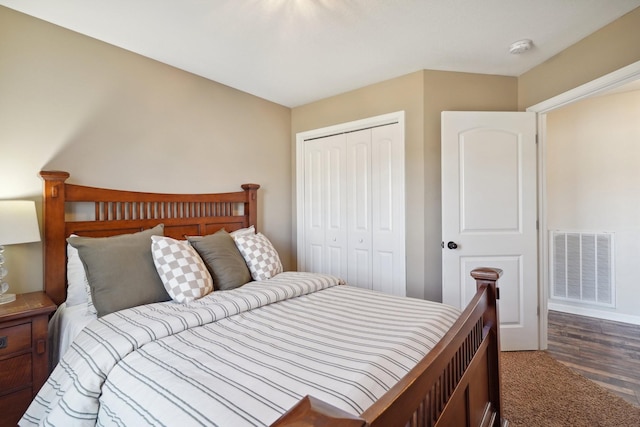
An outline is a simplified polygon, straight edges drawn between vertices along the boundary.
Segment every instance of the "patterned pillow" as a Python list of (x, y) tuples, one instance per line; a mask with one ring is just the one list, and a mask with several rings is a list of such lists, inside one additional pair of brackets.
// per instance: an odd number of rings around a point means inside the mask
[(193, 247), (185, 241), (179, 241), (168, 237), (158, 236), (152, 236), (152, 253), (155, 266), (166, 290), (173, 300), (181, 303), (190, 302), (206, 295), (213, 290), (213, 281), (204, 263)]
[(257, 281), (269, 279), (284, 270), (277, 252), (269, 240), (261, 233), (255, 234), (247, 234), (234, 237), (235, 242), (246, 263), (249, 268), (253, 279)]

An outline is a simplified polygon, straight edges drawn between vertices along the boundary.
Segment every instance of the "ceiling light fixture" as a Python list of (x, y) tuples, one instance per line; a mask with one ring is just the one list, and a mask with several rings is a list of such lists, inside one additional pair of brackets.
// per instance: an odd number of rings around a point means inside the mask
[(525, 52), (529, 50), (533, 47), (533, 44), (531, 40), (527, 39), (523, 39), (515, 42), (511, 44), (509, 48), (509, 52), (512, 54), (520, 54)]

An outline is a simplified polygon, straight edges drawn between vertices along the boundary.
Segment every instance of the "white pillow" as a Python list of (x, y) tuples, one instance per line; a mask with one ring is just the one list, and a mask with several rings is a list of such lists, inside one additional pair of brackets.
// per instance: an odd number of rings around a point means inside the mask
[(254, 280), (259, 281), (268, 279), (283, 271), (281, 261), (277, 252), (269, 240), (261, 233), (255, 234), (246, 234), (238, 236), (234, 236), (234, 240), (248, 267)]
[(167, 292), (173, 300), (182, 303), (190, 302), (206, 295), (213, 290), (213, 280), (204, 263), (194, 248), (185, 241), (181, 241), (162, 236), (151, 236), (152, 244), (151, 249), (154, 263)]
[(254, 235), (255, 233), (255, 227), (256, 226), (252, 225), (246, 228), (243, 228), (233, 231), (229, 233), (234, 239), (237, 237), (245, 235)]
[[(70, 306), (82, 304), (87, 304), (87, 315), (97, 315), (97, 311), (95, 308), (91, 295), (91, 291), (83, 264), (82, 263), (78, 250), (69, 244), (67, 244), (67, 292), (66, 305)], [(77, 235), (73, 234), (69, 237), (76, 237)]]
[(97, 317), (97, 310), (94, 305), (91, 294), (91, 289), (87, 280), (86, 288), (86, 292), (88, 297), (87, 304), (87, 314), (92, 315), (96, 315)]
[(85, 271), (77, 249), (67, 243), (67, 289), (66, 306), (72, 306), (86, 303), (90, 299), (87, 293), (88, 283)]

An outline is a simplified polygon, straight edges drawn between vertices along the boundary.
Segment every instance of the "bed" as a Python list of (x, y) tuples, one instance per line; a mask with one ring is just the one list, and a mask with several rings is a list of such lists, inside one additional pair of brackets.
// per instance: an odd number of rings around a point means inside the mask
[[(501, 414), (498, 314), (496, 306), (498, 269), (483, 268), (472, 271), (479, 291), (462, 313), (444, 305), (414, 299), (389, 296), (344, 285), (339, 278), (311, 273), (274, 271), (268, 278), (255, 277), (251, 267), (252, 281), (239, 287), (179, 301), (170, 288), (170, 300), (107, 310), (81, 330), (21, 420), (21, 425), (55, 424), (172, 425), (372, 426), (498, 426), (507, 424)], [(159, 194), (97, 188), (68, 183), (68, 172), (43, 171), (45, 292), (58, 306), (67, 302), (68, 237), (84, 252), (82, 244), (89, 238), (125, 238), (163, 228), (151, 241), (184, 241), (187, 237), (252, 232), (248, 240), (257, 240), (258, 184), (242, 184), (242, 191), (213, 194)], [(76, 215), (74, 206), (91, 211), (89, 215)], [(104, 289), (92, 287), (96, 299)]]

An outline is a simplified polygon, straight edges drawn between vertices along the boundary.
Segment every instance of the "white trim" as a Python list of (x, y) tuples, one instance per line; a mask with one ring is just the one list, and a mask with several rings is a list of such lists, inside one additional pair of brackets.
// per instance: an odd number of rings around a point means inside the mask
[[(546, 144), (546, 113), (565, 106), (572, 103), (620, 86), (640, 78), (640, 60), (629, 65), (535, 105), (528, 107), (526, 111), (535, 112), (538, 116), (538, 155), (539, 163), (538, 170), (540, 174), (539, 179), (538, 197), (539, 203), (539, 240), (541, 266), (539, 266), (540, 278), (539, 282), (540, 308), (539, 320), (540, 324), (540, 349), (547, 349), (547, 332), (548, 320), (547, 307), (557, 306), (548, 302), (549, 275), (548, 260), (548, 244), (546, 198), (546, 170), (545, 166)], [(631, 316), (618, 314), (618, 316), (635, 318)]]
[(640, 61), (631, 64), (592, 81), (584, 84), (554, 97), (529, 107), (526, 111), (530, 111), (542, 114), (556, 109), (580, 100), (612, 89), (633, 81), (640, 79)]
[(546, 114), (541, 114), (537, 113), (538, 139), (538, 243), (539, 259), (538, 271), (539, 297), (538, 301), (539, 341), (539, 349), (543, 350), (547, 348), (548, 330), (548, 315), (549, 273), (548, 259), (549, 255), (548, 242), (548, 234), (546, 230), (546, 166), (544, 160), (546, 157), (546, 146), (543, 142), (546, 135)]
[[(296, 134), (296, 214), (297, 224), (296, 235), (297, 247), (296, 251), (297, 257), (297, 269), (299, 270), (306, 265), (304, 246), (304, 232), (305, 228), (304, 217), (304, 143), (306, 140), (318, 138), (340, 133), (356, 131), (362, 129), (390, 124), (396, 122), (400, 125), (401, 139), (402, 146), (406, 148), (405, 137), (405, 111), (398, 111), (386, 114), (349, 122), (334, 125), (308, 131), (300, 132)], [(403, 223), (398, 226), (405, 231), (403, 234), (404, 243), (401, 256), (406, 259), (406, 229), (404, 221), (406, 214), (406, 203), (405, 192), (406, 182), (405, 167), (406, 159), (403, 163), (402, 177), (403, 175), (402, 196), (404, 213), (401, 217)], [(406, 264), (404, 268), (405, 288), (406, 286)]]
[(549, 302), (548, 305), (549, 310), (578, 315), (619, 322), (627, 323), (636, 325), (640, 325), (640, 316), (628, 315), (590, 308), (573, 306), (555, 302)]
[(296, 134), (296, 149), (300, 148), (304, 140), (318, 138), (344, 132), (349, 132), (376, 126), (380, 126), (397, 122), (401, 124), (401, 128), (404, 136), (404, 129), (405, 111), (397, 111), (399, 112), (390, 113), (360, 120), (338, 124), (308, 131), (302, 132)]

